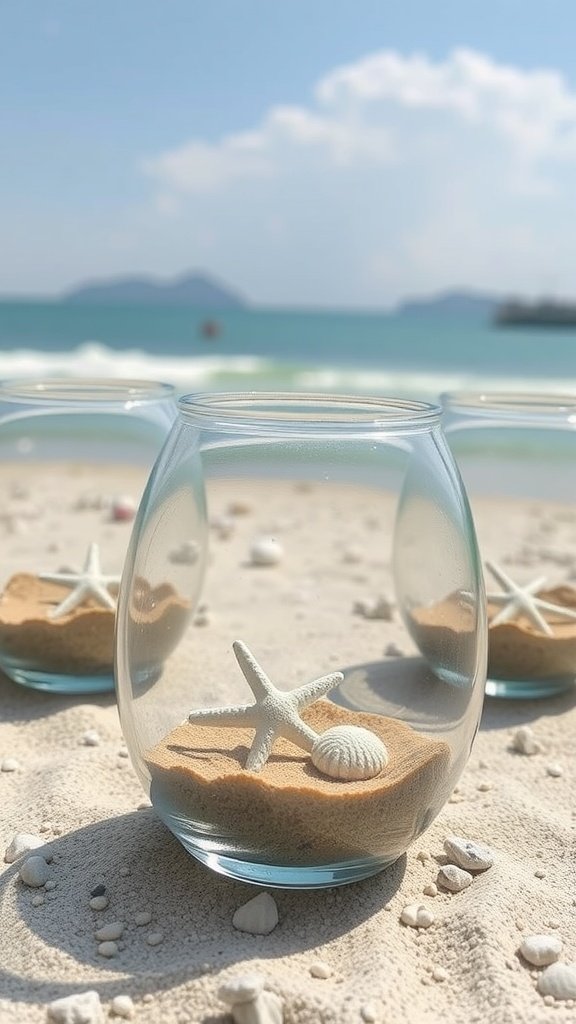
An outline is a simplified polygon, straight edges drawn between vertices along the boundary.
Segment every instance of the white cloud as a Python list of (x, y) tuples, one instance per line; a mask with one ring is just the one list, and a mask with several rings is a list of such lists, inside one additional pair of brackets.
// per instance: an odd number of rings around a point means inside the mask
[(455, 282), (489, 288), (538, 288), (538, 281), (549, 279), (551, 258), (575, 262), (576, 246), (570, 228), (576, 196), (576, 95), (555, 70), (525, 70), (501, 64), (470, 49), (457, 49), (441, 62), (420, 54), (408, 56), (385, 50), (333, 70), (318, 82), (308, 106), (278, 106), (269, 110), (259, 124), (211, 143), (198, 138), (146, 160), (142, 169), (158, 184), (157, 208), (166, 214), (177, 208), (178, 216), (164, 219), (164, 229), (183, 233), (174, 243), (193, 247), (189, 262), (199, 265), (204, 255), (202, 240), (211, 232), (217, 240), (208, 255), (214, 266), (256, 299), (269, 302), (334, 302), (381, 305), (408, 291), (449, 286)]

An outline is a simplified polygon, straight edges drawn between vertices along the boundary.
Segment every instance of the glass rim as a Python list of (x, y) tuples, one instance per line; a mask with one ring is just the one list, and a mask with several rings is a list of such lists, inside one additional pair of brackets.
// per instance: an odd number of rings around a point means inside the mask
[(464, 414), (483, 416), (497, 416), (505, 418), (527, 418), (576, 422), (576, 393), (562, 392), (514, 391), (510, 390), (502, 391), (479, 390), (477, 391), (451, 391), (442, 393), (439, 400), (445, 412), (458, 412)]
[(64, 405), (73, 404), (132, 402), (154, 402), (175, 396), (175, 387), (169, 383), (132, 378), (78, 377), (51, 377), (41, 378), (31, 377), (0, 380), (0, 401), (35, 403), (51, 402)]
[(335, 430), (350, 432), (361, 430), (406, 432), (428, 429), (440, 422), (442, 411), (440, 405), (407, 399), (372, 396), (308, 392), (285, 392), (252, 391), (248, 392), (208, 392), (185, 394), (178, 399), (178, 409), (184, 419), (212, 429), (263, 432), (271, 428), (294, 431)]

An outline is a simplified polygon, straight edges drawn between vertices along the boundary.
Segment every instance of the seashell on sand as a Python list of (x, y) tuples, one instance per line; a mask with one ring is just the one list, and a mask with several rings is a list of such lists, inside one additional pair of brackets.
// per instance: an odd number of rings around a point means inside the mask
[(370, 779), (379, 774), (387, 764), (389, 759), (388, 751), (381, 739), (369, 730), (355, 726), (342, 725), (333, 727), (320, 734), (312, 746), (311, 759), (318, 771), (330, 777), (347, 781)]
[(539, 978), (537, 984), (538, 991), (543, 995), (550, 995), (557, 1000), (563, 1000), (576, 999), (576, 964), (555, 963), (545, 968)]
[(263, 892), (239, 907), (233, 915), (232, 924), (238, 930), (257, 935), (266, 935), (273, 931), (278, 923), (278, 909), (275, 901), (269, 893)]

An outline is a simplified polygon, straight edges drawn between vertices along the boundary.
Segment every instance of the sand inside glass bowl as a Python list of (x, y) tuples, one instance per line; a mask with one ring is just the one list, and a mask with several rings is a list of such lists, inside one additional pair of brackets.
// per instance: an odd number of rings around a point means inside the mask
[[(546, 635), (522, 614), (510, 621), (489, 627), (489, 645), (488, 676), (500, 679), (551, 679), (566, 676), (573, 676), (576, 672), (576, 623), (547, 610), (545, 618), (552, 630), (552, 635)], [(426, 650), (440, 652), (446, 644), (455, 649), (461, 642), (463, 633), (469, 631), (472, 618), (472, 609), (467, 610), (458, 596), (450, 596), (444, 601), (429, 607), (413, 610), (410, 617), (417, 641), (426, 646)], [(548, 602), (576, 610), (576, 589), (563, 585), (553, 589), (540, 591), (537, 596)], [(488, 622), (501, 610), (499, 606), (488, 604)]]
[(381, 774), (370, 780), (345, 782), (319, 774), (307, 754), (283, 738), (278, 740), (267, 763), (259, 773), (243, 769), (255, 731), (244, 728), (224, 728), (185, 723), (175, 728), (149, 752), (146, 759), (152, 778), (152, 800), (173, 814), (200, 823), (204, 833), (232, 843), (235, 850), (256, 853), (260, 858), (300, 865), (366, 856), (394, 858), (400, 855), (436, 814), (444, 800), (450, 755), (448, 744), (422, 736), (404, 723), (381, 716), (345, 710), (323, 699), (303, 711), (302, 718), (318, 733), (336, 725), (351, 724), (371, 729), (387, 746), (391, 760)]
[[(100, 605), (91, 598), (61, 617), (51, 618), (54, 608), (67, 597), (71, 588), (43, 580), (34, 574), (16, 573), (8, 582), (0, 600), (0, 648), (4, 655), (47, 671), (85, 674), (90, 673), (110, 672), (113, 666), (115, 611)], [(189, 617), (189, 604), (178, 596), (168, 584), (154, 589), (141, 579), (131, 611), (134, 622), (145, 625), (147, 643), (161, 662), (172, 650)]]

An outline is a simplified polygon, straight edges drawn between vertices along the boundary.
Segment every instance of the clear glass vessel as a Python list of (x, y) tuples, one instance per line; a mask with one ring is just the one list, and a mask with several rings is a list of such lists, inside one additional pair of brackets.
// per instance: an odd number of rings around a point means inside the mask
[[(397, 859), (440, 811), (467, 761), (482, 707), (486, 657), (485, 600), (474, 532), (461, 482), (441, 430), (439, 407), (414, 402), (341, 396), (249, 393), (183, 396), (171, 435), (154, 468), (134, 526), (119, 597), (116, 648), (117, 695), (122, 726), (133, 762), (158, 814), (191, 854), (217, 871), (245, 881), (272, 886), (305, 888), (342, 884), (373, 874)], [(300, 732), (284, 734), (296, 706)], [(307, 683), (324, 679), (311, 697)]]
[(124, 557), (135, 512), (151, 468), (177, 413), (174, 392), (170, 385), (138, 380), (75, 379), (12, 380), (0, 384), (0, 529), (4, 536), (0, 586), (0, 669), (19, 684), (53, 692), (86, 694), (114, 689), (113, 665), (115, 604)]
[(474, 516), (486, 580), (489, 626), (487, 695), (508, 698), (542, 698), (572, 688), (576, 674), (576, 535), (573, 524), (576, 499), (576, 395), (511, 392), (455, 392), (442, 395), (444, 430), (464, 480)]

